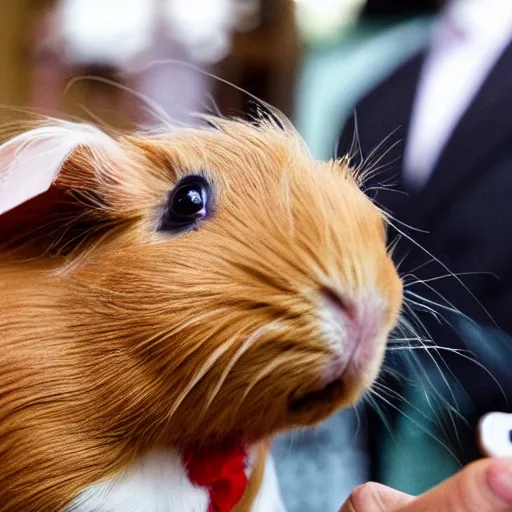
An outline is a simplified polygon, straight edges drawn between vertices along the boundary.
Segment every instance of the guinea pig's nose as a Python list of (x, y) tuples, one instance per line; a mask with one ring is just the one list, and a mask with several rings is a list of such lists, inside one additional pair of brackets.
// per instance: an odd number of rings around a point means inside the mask
[(321, 326), (324, 336), (324, 342), (332, 356), (329, 363), (331, 378), (343, 374), (356, 374), (363, 371), (380, 349), (380, 345), (384, 345), (381, 332), (383, 325), (385, 306), (385, 301), (375, 293), (371, 293), (357, 299), (344, 296), (334, 288), (324, 287), (321, 292), (322, 299), (320, 308)]
[(385, 339), (382, 335), (385, 302), (381, 300), (376, 292), (349, 295), (339, 291), (334, 287), (323, 287), (320, 291), (319, 317), (323, 343), (325, 351), (319, 379), (314, 381), (310, 390), (297, 396), (293, 395), (289, 405), (290, 412), (295, 415), (325, 408), (332, 408), (352, 392), (352, 398), (371, 382), (377, 369), (379, 357), (385, 346)]

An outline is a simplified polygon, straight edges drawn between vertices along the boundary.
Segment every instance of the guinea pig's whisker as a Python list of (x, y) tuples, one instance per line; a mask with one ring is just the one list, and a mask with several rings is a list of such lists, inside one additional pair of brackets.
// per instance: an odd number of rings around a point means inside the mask
[[(425, 351), (433, 363), (450, 394), (452, 400), (457, 406), (457, 401), (454, 393), (444, 373), (436, 359), (429, 351)], [(401, 317), (400, 322), (401, 324), (408, 327), (413, 334), (418, 336), (419, 343), (423, 345), (421, 338), (414, 328), (407, 319)], [(441, 398), (440, 394), (431, 382), (427, 372), (421, 364), (420, 367), (423, 373), (422, 377), (424, 377), (432, 387), (434, 393)], [(421, 329), (429, 334), (424, 325), (415, 314), (412, 310), (411, 311), (419, 324)], [(440, 356), (438, 350), (436, 354), (446, 366), (451, 375), (455, 378), (449, 367), (445, 364), (444, 359)], [(414, 357), (413, 352), (410, 356)]]
[(456, 349), (448, 347), (444, 347), (436, 345), (432, 346), (412, 346), (404, 346), (388, 347), (387, 350), (389, 352), (402, 351), (425, 350), (423, 351), (432, 350), (437, 351), (442, 350), (454, 353), (459, 354), (466, 352), (462, 349)]
[[(357, 182), (361, 188), (364, 188), (365, 183), (372, 177), (372, 170), (400, 141), (393, 143), (391, 147), (379, 154), (385, 143), (397, 132), (398, 128), (394, 130), (382, 139), (370, 152), (366, 158), (363, 157), (359, 139), (359, 134), (356, 120), (355, 124), (354, 135), (352, 145), (356, 142), (358, 149), (359, 157), (361, 161), (355, 169), (354, 174)], [(353, 150), (351, 146), (349, 156), (353, 157), (352, 152)]]
[[(371, 162), (367, 161), (364, 163), (368, 166), (363, 171), (363, 184), (374, 178), (390, 167), (398, 161), (399, 157), (395, 158), (387, 163), (380, 165), (378, 165), (386, 155), (394, 149), (401, 142), (399, 141), (394, 143), (373, 161)], [(378, 184), (380, 185), (391, 185), (388, 180)]]
[(355, 441), (357, 438), (359, 434), (361, 427), (361, 420), (359, 408), (359, 402), (352, 407), (356, 417), (356, 429), (354, 433), (353, 440)]
[[(274, 322), (258, 329), (245, 340), (236, 351), (224, 369), (219, 380), (214, 388), (209, 395), (203, 408), (207, 410), (223, 385), (232, 369), (238, 361), (249, 348), (251, 348), (262, 335), (272, 329), (278, 322)], [(238, 333), (229, 340), (224, 344), (229, 346), (228, 347), (232, 346), (234, 341), (238, 338)]]
[(93, 121), (99, 126), (103, 127), (106, 131), (111, 132), (115, 132), (116, 130), (103, 119), (98, 115), (94, 113), (84, 105), (78, 102), (77, 106)]
[[(243, 88), (219, 76), (204, 70), (197, 66), (187, 62), (171, 59), (155, 59), (139, 69), (144, 70), (148, 70), (154, 66), (167, 65), (174, 65), (183, 67), (194, 71), (204, 76), (226, 85), (242, 93), (254, 101), (257, 106), (256, 111), (259, 117), (254, 120), (260, 121), (264, 120), (277, 130), (293, 133), (297, 132), (291, 121), (276, 108)], [(309, 154), (309, 149), (300, 141), (301, 148)], [(209, 117), (202, 114), (196, 114), (197, 117), (202, 118)], [(297, 142), (301, 139), (297, 138)]]
[(387, 220), (390, 225), (400, 234), (414, 245), (427, 254), (431, 258), (435, 261), (448, 273), (453, 276), (456, 281), (464, 288), (477, 303), (496, 327), (498, 327), (495, 321), (492, 316), (480, 301), (476, 297), (475, 295), (464, 282), (447, 267), (440, 259), (436, 258), (433, 254), (398, 227), (394, 222), (401, 223), (395, 219), (388, 218)]
[[(389, 153), (390, 148), (386, 149), (383, 153), (378, 154), (383, 148), (386, 143), (396, 134), (399, 128), (396, 128), (390, 132), (390, 133), (383, 137), (381, 141), (373, 147), (364, 161), (365, 164), (373, 165), (376, 161), (378, 163), (385, 155)], [(394, 146), (402, 141), (398, 140), (392, 144), (391, 148), (396, 147)], [(362, 168), (361, 172), (365, 172)]]
[[(232, 346), (234, 341), (238, 337), (235, 335), (226, 342), (220, 345), (212, 352), (205, 363), (200, 367), (186, 387), (174, 403), (168, 415), (168, 423), (170, 421), (177, 410), (189, 394), (215, 364)], [(212, 392), (207, 401), (204, 411), (208, 408), (222, 386), (230, 371), (236, 362), (250, 346), (252, 346), (263, 333), (275, 326), (276, 322), (262, 327), (261, 327), (246, 340), (241, 349), (238, 350), (228, 364), (219, 381), (216, 387)]]
[[(401, 267), (409, 254), (407, 251), (396, 264), (397, 271), (400, 273), (401, 271)], [(399, 235), (400, 240), (401, 239), (401, 235)]]
[[(455, 414), (466, 423), (467, 423), (465, 419), (456, 408), (458, 407), (456, 399), (454, 395), (451, 397), (455, 404), (455, 407), (450, 404), (448, 400), (440, 393), (422, 364), (420, 360), (415, 357), (414, 351), (415, 349), (428, 351), (430, 349), (436, 351), (437, 355), (439, 355), (438, 351), (444, 349), (444, 347), (430, 347), (425, 346), (417, 347), (394, 347), (388, 350), (390, 351), (403, 350), (407, 353), (403, 355), (411, 358), (406, 362), (414, 364), (409, 364), (409, 368), (416, 377), (414, 382), (418, 382), (422, 388), (426, 399), (430, 406), (429, 394), (426, 389), (424, 383), (426, 382), (432, 390), (433, 394), (433, 398), (437, 398), (446, 408), (448, 413), (452, 412)], [(437, 365), (437, 369), (442, 377), (444, 376), (442, 369)], [(461, 387), (457, 379), (454, 377), (457, 384)], [(445, 349), (449, 351), (456, 349)], [(451, 387), (447, 386), (450, 391), (451, 391)], [(444, 360), (441, 357), (441, 359), (444, 364)]]
[(271, 373), (282, 365), (289, 362), (289, 355), (285, 354), (280, 357), (276, 358), (271, 361), (257, 373), (253, 380), (245, 390), (239, 401), (239, 403), (235, 410), (235, 416), (238, 411), (253, 388), (266, 377), (268, 377)]
[[(436, 412), (438, 408), (436, 405), (431, 403), (431, 399), (440, 404), (440, 410), (446, 413), (450, 424), (445, 428), (450, 428), (460, 446), (459, 431), (455, 422), (455, 416), (469, 428), (469, 423), (459, 410), (460, 408), (456, 399), (452, 396), (453, 403), (441, 393), (435, 383), (433, 383), (425, 369), (420, 359), (412, 351), (409, 355), (409, 362), (411, 363), (413, 375), (419, 376), (415, 380), (419, 380), (426, 400), (438, 420), (438, 425), (442, 430), (442, 423)], [(425, 385), (428, 384), (433, 393), (429, 394)], [(462, 389), (460, 382), (455, 378), (456, 384)], [(446, 437), (450, 437), (446, 433), (447, 431), (443, 429)], [(446, 368), (451, 372), (448, 366), (445, 364)], [(419, 373), (421, 370), (421, 376)]]
[[(392, 192), (398, 194), (407, 195), (407, 193), (396, 189), (395, 190), (396, 184), (392, 184), (386, 185), (381, 184), (379, 185), (372, 186), (364, 189), (365, 193), (368, 194), (371, 192), (377, 192), (381, 191)], [(387, 213), (384, 209), (377, 206), (383, 213)]]
[[(424, 325), (420, 322), (418, 317), (414, 311), (412, 306), (416, 306), (435, 315), (438, 319), (441, 318), (450, 325), (446, 318), (438, 311), (434, 311), (436, 307), (449, 313), (459, 315), (476, 326), (474, 321), (455, 307), (452, 303), (445, 298), (427, 282), (421, 281), (422, 284), (441, 298), (447, 305), (435, 302), (409, 290), (405, 290), (404, 297), (404, 303), (415, 318), (424, 329)], [(474, 358), (458, 351), (458, 355), (472, 362), (484, 370), (493, 380), (497, 385), (500, 391), (507, 401), (506, 396), (502, 387), (497, 380), (492, 374), (492, 372)], [(441, 357), (441, 359), (454, 378), (454, 376), (450, 369)], [(454, 277), (460, 280), (458, 277), (451, 273), (448, 275)], [(410, 299), (411, 295), (416, 300)], [(414, 276), (413, 274), (408, 274)]]
[[(443, 350), (457, 354), (460, 357), (471, 362), (488, 374), (498, 387), (504, 398), (508, 404), (508, 400), (503, 388), (499, 382), (492, 373), (486, 366), (470, 355), (471, 353), (470, 351), (459, 350), (446, 347), (434, 346), (436, 347), (416, 347), (416, 348), (425, 350), (427, 353), (431, 349), (436, 351)], [(462, 387), (452, 372), (452, 376), (463, 390)], [(451, 371), (442, 358), (441, 359), (451, 373)]]
[[(397, 183), (380, 183), (372, 187), (365, 187), (364, 183), (366, 183), (376, 177), (383, 172), (388, 169), (401, 159), (397, 157), (390, 161), (382, 165), (377, 165), (386, 155), (388, 153), (394, 149), (400, 142), (395, 143), (385, 152), (377, 159), (375, 163), (370, 166), (366, 169), (362, 177), (363, 182), (362, 189), (366, 193), (373, 188), (375, 189), (384, 188), (388, 190), (392, 189), (392, 187), (396, 187)], [(396, 190), (394, 191), (398, 193), (407, 194), (406, 192)]]
[[(435, 420), (431, 420), (435, 425), (439, 429), (446, 439), (450, 439), (449, 431), (454, 432), (457, 443), (461, 446), (458, 430), (455, 421), (455, 416), (466, 425), (469, 426), (469, 424), (465, 417), (461, 414), (455, 406), (454, 406), (440, 394), (435, 392), (431, 394), (424, 383), (425, 381), (420, 380), (423, 396)], [(412, 360), (415, 364), (412, 370), (417, 376), (420, 369), (424, 373), (423, 368), (420, 361), (412, 355)], [(436, 391), (432, 382), (427, 379), (426, 381), (430, 387)], [(443, 421), (447, 417), (447, 422)]]
[[(430, 351), (426, 351), (426, 353), (434, 364), (437, 370), (449, 392), (454, 403), (458, 406), (454, 391), (453, 390), (441, 367), (436, 358)], [(461, 387), (459, 382), (453, 373), (451, 369), (446, 363), (444, 359), (439, 352), (439, 350), (436, 350), (436, 355), (447, 370), (456, 383)], [(429, 338), (432, 339), (432, 337), (410, 305), (406, 302), (405, 304), (409, 309), (411, 313), (421, 327), (424, 332), (427, 332)], [(427, 377), (427, 373), (422, 366), (422, 370), (425, 377)], [(420, 344), (425, 347), (425, 345), (418, 335)], [(411, 331), (414, 332), (414, 329)]]
[[(406, 304), (419, 306), (420, 309), (434, 313), (438, 316), (443, 316), (433, 308), (437, 307), (444, 311), (463, 317), (474, 325), (477, 324), (472, 319), (459, 310), (450, 302), (444, 299), (448, 305), (441, 304), (421, 296), (410, 290), (405, 290), (404, 295)], [(422, 283), (433, 292), (439, 295), (439, 292), (426, 283)], [(414, 300), (410, 298), (414, 296)]]
[(369, 389), (364, 392), (362, 396), (362, 401), (367, 401), (372, 408), (376, 411), (378, 415), (386, 429), (393, 443), (397, 449), (402, 455), (405, 460), (408, 460), (409, 463), (412, 463), (408, 456), (402, 449), (398, 443), (394, 435), (388, 419), (385, 413), (380, 406), (376, 399), (377, 395)]
[[(354, 130), (350, 147), (348, 151), (348, 156), (349, 162), (354, 156), (358, 155), (362, 163), (364, 156), (362, 150), (360, 139), (358, 121), (357, 110), (353, 110), (354, 126)], [(337, 139), (336, 150), (336, 155), (338, 155), (339, 145), (340, 139)]]
[(67, 94), (73, 85), (81, 81), (89, 80), (109, 85), (125, 92), (131, 94), (143, 103), (152, 109), (151, 113), (155, 116), (156, 119), (164, 124), (172, 125), (173, 122), (169, 115), (162, 107), (145, 95), (127, 86), (106, 78), (98, 76), (85, 75), (85, 76), (76, 77), (70, 80), (64, 90), (63, 97)]
[(223, 116), (221, 111), (216, 102), (215, 99), (214, 95), (212, 93), (208, 93), (207, 92), (206, 97), (211, 105), (212, 109), (210, 110), (208, 106), (206, 105), (206, 101), (203, 105), (204, 109), (206, 112), (210, 112), (215, 116), (219, 118), (223, 118), (225, 116)]
[(387, 249), (388, 254), (393, 255), (396, 250), (397, 247), (401, 240), (401, 236), (396, 236), (387, 246), (386, 251)]
[(402, 257), (396, 264), (397, 271), (400, 272), (401, 267), (405, 260), (406, 260), (407, 256), (407, 254), (406, 254), (402, 256)]
[[(402, 346), (403, 342), (418, 341), (418, 343), (421, 339), (424, 343), (434, 344), (435, 343), (431, 340), (427, 338), (420, 338), (412, 336), (406, 336), (400, 337), (394, 336), (388, 340), (388, 346), (393, 343), (394, 344), (395, 343)], [(410, 346), (412, 345), (407, 345)]]
[(199, 369), (192, 378), (183, 391), (174, 402), (168, 414), (167, 422), (169, 423), (177, 410), (192, 390), (207, 373), (212, 367), (230, 348), (228, 344), (222, 344), (213, 351), (202, 366)]
[(429, 313), (440, 322), (441, 318), (445, 320), (447, 319), (433, 308), (426, 304), (407, 298), (407, 300), (404, 300), (404, 306), (409, 309), (410, 313), (415, 316), (415, 319), (419, 321), (418, 317), (413, 308), (415, 305), (418, 309), (418, 311), (425, 311)]
[(496, 274), (489, 272), (465, 272), (450, 274), (446, 274), (422, 280), (422, 279), (417, 278), (413, 272), (403, 275), (401, 279), (405, 280), (409, 277), (413, 277), (415, 279), (414, 281), (404, 282), (404, 289), (414, 285), (419, 284), (424, 284), (429, 283), (456, 276), (462, 276), (485, 275), (489, 275), (498, 278)]
[(376, 390), (381, 393), (382, 393), (391, 399), (398, 399), (402, 402), (406, 404), (425, 420), (433, 425), (437, 425), (437, 423), (420, 409), (420, 408), (414, 405), (401, 394), (388, 387), (381, 383), (377, 381), (372, 386), (371, 390), (375, 391)]
[(423, 268), (433, 263), (435, 263), (435, 259), (431, 258), (426, 261), (420, 264), (413, 269), (407, 274), (405, 275), (414, 275), (414, 273)]
[[(410, 342), (407, 346), (400, 347), (396, 346), (388, 347), (387, 351), (395, 351), (400, 350), (412, 358), (415, 364), (413, 368), (414, 373), (418, 376), (417, 380), (424, 389), (425, 397), (430, 396), (424, 385), (426, 381), (433, 392), (433, 397), (439, 400), (446, 409), (454, 432), (458, 440), (458, 433), (452, 415), (454, 414), (467, 424), (467, 420), (459, 413), (457, 403), (451, 387), (444, 376), (444, 372), (430, 352), (435, 351), (441, 362), (446, 368), (462, 391), (464, 390), (445, 361), (440, 355), (440, 351), (455, 354), (475, 364), (489, 375), (497, 385), (506, 400), (505, 393), (497, 380), (487, 368), (473, 357), (470, 351), (460, 350), (440, 346), (433, 344), (425, 345), (432, 342), (419, 335), (415, 328), (406, 319), (400, 318), (400, 328), (406, 327), (416, 337), (412, 339), (406, 335), (402, 341)], [(457, 314), (467, 318), (463, 313), (458, 310), (438, 292), (430, 287), (426, 282), (420, 282), (437, 294), (450, 305), (441, 304), (425, 298), (407, 289), (404, 299), (404, 304), (410, 312), (412, 317), (419, 325), (421, 330), (426, 331), (425, 327), (415, 312), (414, 307), (432, 314), (446, 322), (446, 318), (436, 308), (453, 314)], [(427, 373), (413, 352), (419, 350), (428, 354), (434, 363), (450, 394), (455, 407), (438, 391), (436, 386), (432, 383)], [(411, 346), (410, 341), (416, 341), (420, 346)]]
[(374, 389), (370, 389), (369, 392), (386, 404), (388, 406), (395, 410), (406, 418), (419, 429), (438, 443), (449, 453), (460, 466), (462, 466), (460, 461), (452, 449), (438, 437), (431, 432), (420, 423), (409, 415), (405, 413), (388, 399), (380, 393)]

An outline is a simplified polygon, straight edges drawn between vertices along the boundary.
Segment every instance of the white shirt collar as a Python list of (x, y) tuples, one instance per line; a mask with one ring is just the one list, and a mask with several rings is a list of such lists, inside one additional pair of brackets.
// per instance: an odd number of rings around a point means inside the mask
[(427, 182), (436, 163), (455, 128), (475, 97), (490, 72), (512, 38), (512, 0), (453, 0), (444, 9), (435, 28), (420, 79), (414, 105), (405, 156), (404, 167), (404, 178), (411, 187), (421, 188)]

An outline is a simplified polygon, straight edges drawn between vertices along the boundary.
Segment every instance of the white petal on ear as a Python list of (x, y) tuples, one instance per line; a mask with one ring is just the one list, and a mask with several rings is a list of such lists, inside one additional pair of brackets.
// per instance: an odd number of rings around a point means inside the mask
[(0, 145), (0, 215), (48, 190), (57, 177), (64, 163), (74, 149), (81, 145), (86, 145), (93, 148), (114, 149), (117, 145), (116, 141), (97, 128), (92, 125), (59, 121), (27, 131)]

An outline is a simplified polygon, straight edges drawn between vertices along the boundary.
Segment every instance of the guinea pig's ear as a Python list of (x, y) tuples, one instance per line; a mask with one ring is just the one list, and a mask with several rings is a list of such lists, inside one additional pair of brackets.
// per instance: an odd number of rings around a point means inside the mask
[[(64, 224), (69, 234), (79, 239), (76, 226), (85, 221), (90, 229), (94, 222), (91, 215), (86, 215), (87, 197), (98, 204), (94, 185), (97, 160), (105, 159), (105, 155), (119, 151), (117, 141), (92, 125), (60, 121), (52, 124), (41, 126), (25, 132), (0, 145), (0, 251), (30, 246), (33, 255), (34, 247), (39, 246), (41, 253), (46, 253), (50, 247), (60, 252), (64, 243), (71, 251), (70, 236), (64, 236)], [(95, 214), (99, 223), (98, 208)]]
[(64, 164), (74, 150), (81, 146), (111, 149), (115, 147), (116, 143), (113, 139), (92, 125), (72, 123), (62, 121), (53, 125), (42, 126), (23, 133), (0, 145), (0, 215), (49, 190), (52, 185), (56, 180)]

